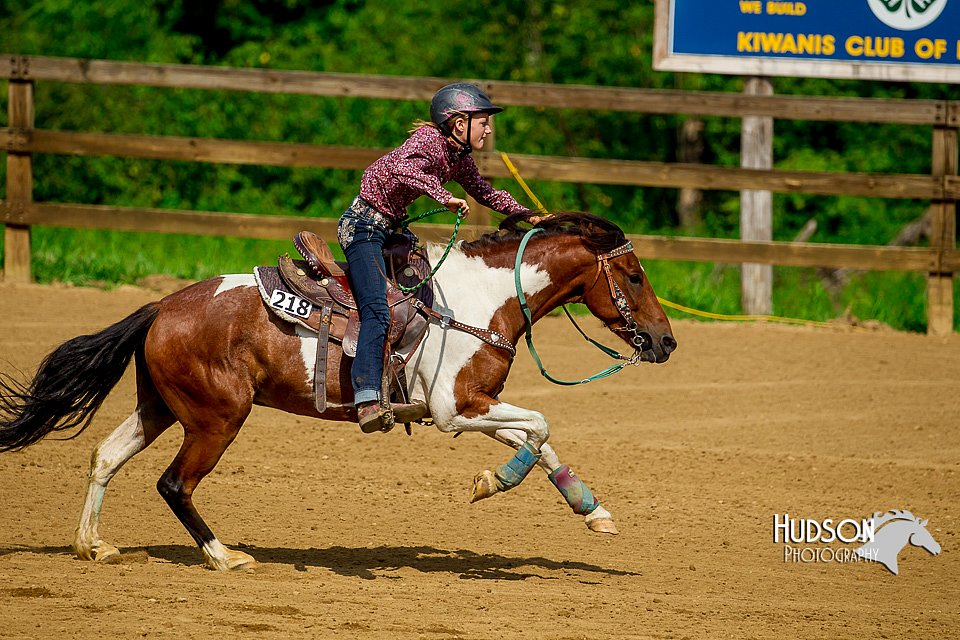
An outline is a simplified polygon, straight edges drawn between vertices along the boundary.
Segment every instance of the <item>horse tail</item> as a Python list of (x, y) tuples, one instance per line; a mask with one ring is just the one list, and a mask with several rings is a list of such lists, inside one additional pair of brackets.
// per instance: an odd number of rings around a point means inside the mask
[(0, 373), (0, 452), (20, 450), (37, 442), (52, 432), (69, 430), (81, 426), (77, 432), (65, 439), (75, 438), (85, 430), (111, 390), (118, 383), (134, 354), (143, 347), (147, 332), (160, 312), (157, 303), (149, 303), (126, 318), (95, 334), (76, 337), (62, 344), (45, 358), (29, 386)]

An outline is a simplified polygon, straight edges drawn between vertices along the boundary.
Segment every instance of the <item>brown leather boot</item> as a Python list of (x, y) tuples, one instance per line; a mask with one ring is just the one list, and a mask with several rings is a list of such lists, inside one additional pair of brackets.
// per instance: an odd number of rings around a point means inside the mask
[(377, 400), (360, 404), (357, 408), (358, 420), (362, 432), (367, 433), (373, 433), (379, 431), (388, 431), (393, 428), (394, 420), (392, 410), (383, 407)]

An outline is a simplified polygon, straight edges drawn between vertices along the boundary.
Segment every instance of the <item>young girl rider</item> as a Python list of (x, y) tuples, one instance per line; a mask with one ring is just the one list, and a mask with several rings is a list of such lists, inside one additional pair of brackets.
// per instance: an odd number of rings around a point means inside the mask
[(384, 359), (384, 345), (389, 322), (382, 248), (389, 233), (397, 229), (406, 215), (406, 207), (421, 195), (427, 195), (452, 211), (469, 212), (468, 203), (445, 189), (442, 185), (453, 180), (481, 204), (502, 213), (511, 214), (526, 211), (508, 192), (494, 189), (482, 179), (470, 151), (482, 149), (486, 136), (491, 133), (490, 118), (504, 109), (493, 104), (485, 93), (470, 83), (454, 83), (441, 88), (433, 97), (430, 108), (431, 122), (421, 124), (403, 144), (370, 165), (363, 174), (359, 194), (339, 220), (338, 239), (347, 259), (352, 290), (359, 308), (361, 323), (356, 357), (352, 365), (351, 376), (360, 427), (366, 433), (389, 429), (393, 423), (392, 410), (401, 420), (404, 412), (415, 411), (419, 406), (394, 403), (391, 409), (382, 406), (380, 397)]

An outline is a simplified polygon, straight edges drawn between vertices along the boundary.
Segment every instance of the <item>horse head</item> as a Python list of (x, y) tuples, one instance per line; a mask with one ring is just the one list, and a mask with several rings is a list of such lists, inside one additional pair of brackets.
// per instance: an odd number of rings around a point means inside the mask
[[(548, 231), (557, 231), (573, 237), (582, 247), (588, 256), (581, 265), (573, 266), (575, 270), (579, 269), (579, 285), (574, 287), (570, 301), (582, 302), (607, 328), (638, 352), (642, 361), (664, 363), (677, 346), (670, 324), (643, 268), (623, 232), (616, 224), (588, 213), (560, 213), (544, 218), (536, 225)], [(573, 265), (576, 261), (571, 250), (563, 253)], [(568, 281), (577, 281), (576, 276), (570, 276)]]
[(630, 245), (625, 244), (626, 250), (598, 253), (597, 258), (598, 276), (582, 298), (584, 305), (609, 329), (641, 354), (641, 361), (664, 363), (677, 346), (677, 342), (673, 335), (671, 326), (643, 268)]
[[(520, 260), (542, 274), (547, 286), (532, 290), (528, 306), (533, 323), (561, 305), (580, 302), (610, 330), (636, 351), (633, 361), (665, 362), (677, 346), (670, 324), (630, 243), (617, 225), (600, 217), (584, 212), (558, 213), (532, 218), (528, 211), (507, 217), (496, 232), (486, 234), (474, 241), (461, 243), (460, 248), (465, 255), (480, 258), (487, 267), (514, 269)], [(524, 320), (520, 307), (514, 306), (504, 313), (510, 316), (503, 327), (519, 339), (524, 330)]]

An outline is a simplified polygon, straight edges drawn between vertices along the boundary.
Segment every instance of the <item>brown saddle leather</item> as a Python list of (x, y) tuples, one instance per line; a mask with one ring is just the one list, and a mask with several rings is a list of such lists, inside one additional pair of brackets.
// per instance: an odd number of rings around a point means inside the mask
[[(255, 274), (262, 297), (269, 308), (287, 321), (298, 322), (318, 334), (318, 344), (314, 375), (314, 392), (317, 411), (322, 414), (326, 408), (327, 353), (330, 341), (339, 343), (344, 355), (351, 358), (356, 356), (360, 322), (358, 309), (350, 291), (342, 286), (338, 279), (329, 276), (320, 278), (308, 272), (310, 268), (306, 261), (294, 260), (286, 255), (280, 257), (278, 267), (257, 267)], [(424, 336), (429, 322), (427, 316), (418, 312), (413, 303), (419, 301), (392, 286), (388, 298), (390, 306), (390, 322), (386, 341), (391, 355), (398, 350), (412, 351)], [(403, 369), (406, 360), (385, 354), (383, 397), (393, 402), (406, 402), (408, 395)], [(280, 290), (289, 292), (310, 301), (313, 306), (308, 317), (301, 316), (297, 318), (272, 305), (271, 300)]]
[[(296, 322), (318, 333), (318, 347), (314, 379), (316, 408), (321, 415), (326, 408), (327, 341), (339, 342), (344, 355), (355, 358), (360, 324), (358, 306), (349, 286), (349, 279), (343, 264), (336, 261), (326, 243), (314, 233), (304, 230), (295, 237), (294, 243), (305, 259), (296, 261), (287, 254), (280, 256), (278, 267), (256, 267), (255, 274), (260, 292), (268, 308), (288, 322)], [(387, 335), (388, 352), (385, 357), (383, 397), (406, 403), (408, 395), (403, 374), (405, 359), (396, 355), (397, 351), (412, 353), (425, 335), (429, 323), (436, 320), (443, 326), (467, 332), (490, 345), (507, 351), (511, 356), (515, 355), (515, 349), (509, 339), (493, 330), (470, 326), (432, 309), (433, 291), (429, 281), (430, 265), (424, 253), (416, 245), (415, 235), (404, 233), (391, 236), (384, 248), (385, 262), (388, 266), (387, 300), (390, 311), (390, 322)], [(293, 308), (284, 309), (283, 304), (288, 292), (312, 302), (308, 316), (292, 317)], [(416, 293), (406, 293), (396, 286), (391, 278), (410, 288), (427, 279), (427, 284), (417, 288)], [(275, 294), (279, 296), (276, 307), (273, 300)]]
[[(345, 316), (347, 320), (341, 343), (345, 354), (355, 357), (360, 323), (357, 303), (352, 293), (344, 264), (336, 261), (326, 242), (314, 232), (303, 230), (292, 241), (305, 260), (294, 260), (287, 255), (281, 256), (278, 264), (281, 277), (290, 289), (319, 308), (331, 301), (333, 314)], [(417, 340), (425, 329), (427, 323), (413, 320), (421, 317), (411, 303), (413, 296), (400, 290), (388, 278), (387, 289), (387, 301), (391, 316), (386, 342), (394, 347)], [(413, 237), (406, 234), (392, 234), (384, 248), (384, 256), (392, 276), (401, 272), (406, 280), (418, 281), (429, 273), (429, 265), (425, 259), (411, 260), (410, 256), (414, 246)], [(339, 337), (340, 323), (333, 321), (333, 337)], [(400, 340), (411, 330), (414, 335), (405, 340)], [(429, 297), (432, 303), (432, 290)]]
[(313, 270), (314, 275), (338, 277), (345, 276), (345, 272), (336, 261), (327, 243), (316, 234), (307, 230), (298, 233), (292, 242)]
[[(342, 263), (336, 261), (327, 243), (318, 235), (308, 230), (303, 230), (294, 238), (293, 243), (311, 268), (314, 274), (321, 277), (325, 276), (340, 278), (346, 275)], [(392, 233), (388, 236), (383, 248), (383, 253), (388, 272), (388, 277), (395, 281), (410, 263), (415, 251), (416, 237), (408, 231)]]
[[(356, 342), (359, 332), (359, 313), (357, 304), (351, 291), (345, 287), (341, 279), (328, 276), (320, 277), (308, 272), (309, 266), (306, 261), (292, 260), (288, 254), (279, 257), (279, 271), (283, 280), (293, 292), (321, 308), (327, 303), (332, 302), (334, 312), (347, 316), (348, 320), (343, 343), (344, 350), (351, 356), (356, 356)], [(419, 314), (410, 302), (412, 296), (403, 292), (388, 282), (387, 299), (391, 317), (387, 337), (389, 344), (397, 344), (403, 336), (412, 319)]]

